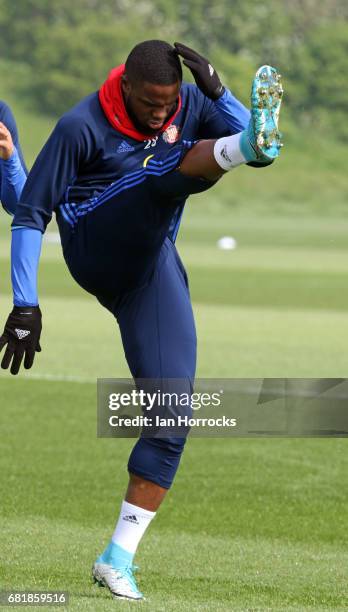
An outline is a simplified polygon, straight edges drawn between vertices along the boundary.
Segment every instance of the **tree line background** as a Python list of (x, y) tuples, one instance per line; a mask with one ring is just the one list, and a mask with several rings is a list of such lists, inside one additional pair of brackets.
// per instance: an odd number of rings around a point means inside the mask
[[(289, 118), (325, 130), (329, 129), (334, 136), (343, 139), (348, 135), (345, 118), (347, 109), (348, 37), (348, 3), (344, 0), (269, 0), (260, 3), (255, 0), (175, 0), (151, 0), (19, 0), (0, 0), (0, 49), (2, 66), (11, 71), (16, 95), (21, 97), (37, 111), (56, 116), (64, 112), (81, 98), (99, 87), (112, 67), (124, 61), (131, 48), (144, 39), (159, 38), (172, 42), (177, 40), (187, 44), (208, 57), (216, 67), (223, 80), (237, 96), (247, 103), (251, 79), (255, 68), (263, 63), (272, 63), (283, 73)], [(6, 99), (6, 93), (0, 90), (0, 97)], [(184, 77), (190, 79), (187, 70)]]

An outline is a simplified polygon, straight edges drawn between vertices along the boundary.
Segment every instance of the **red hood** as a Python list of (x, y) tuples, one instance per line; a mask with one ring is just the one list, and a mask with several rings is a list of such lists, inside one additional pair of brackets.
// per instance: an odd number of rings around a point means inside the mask
[[(125, 71), (125, 65), (123, 64), (111, 70), (107, 79), (101, 87), (99, 91), (99, 99), (104, 112), (111, 125), (118, 131), (136, 140), (142, 141), (150, 138), (150, 136), (142, 133), (137, 130), (127, 113), (122, 93), (121, 84), (121, 78)], [(174, 120), (181, 108), (181, 98), (179, 94), (178, 106), (175, 112), (159, 131), (160, 133), (165, 131)]]

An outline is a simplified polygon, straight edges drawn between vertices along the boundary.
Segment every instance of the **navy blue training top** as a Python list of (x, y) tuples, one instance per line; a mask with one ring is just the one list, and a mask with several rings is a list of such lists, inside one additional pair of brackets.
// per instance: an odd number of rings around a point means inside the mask
[[(247, 125), (249, 118), (249, 111), (227, 90), (220, 100), (214, 102), (204, 96), (195, 85), (183, 83), (181, 90), (182, 106), (172, 125), (176, 126), (179, 136), (177, 142), (170, 142), (171, 138), (162, 133), (157, 137), (140, 142), (117, 131), (108, 121), (99, 102), (98, 91), (85, 98), (60, 119), (36, 160), (27, 180), (17, 207), (13, 225), (29, 227), (44, 232), (53, 212), (65, 203), (77, 203), (88, 200), (99, 195), (116, 180), (141, 167), (147, 155), (154, 153), (162, 154), (184, 141), (192, 141), (205, 138), (217, 138), (242, 131)], [(228, 114), (227, 121), (224, 117), (224, 112)]]
[[(214, 102), (204, 96), (196, 86), (184, 83), (181, 89), (182, 107), (169, 128), (157, 137), (140, 142), (117, 131), (108, 121), (99, 102), (98, 91), (84, 99), (60, 119), (38, 157), (30, 173), (17, 206), (12, 228), (12, 281), (15, 306), (34, 306), (38, 304), (37, 285), (37, 271), (41, 247), (42, 235), (54, 211), (60, 209), (65, 220), (69, 221), (68, 211), (77, 208), (79, 203), (87, 214), (93, 207), (88, 204), (99, 195), (99, 202), (117, 180), (123, 179), (128, 184), (127, 175), (143, 167), (146, 158), (158, 152), (164, 157), (179, 145), (206, 138), (217, 138), (242, 131), (248, 125), (250, 113), (227, 89), (218, 101)], [(175, 239), (186, 197), (176, 198), (177, 206), (168, 235)], [(176, 141), (172, 136), (177, 132), (179, 137)]]

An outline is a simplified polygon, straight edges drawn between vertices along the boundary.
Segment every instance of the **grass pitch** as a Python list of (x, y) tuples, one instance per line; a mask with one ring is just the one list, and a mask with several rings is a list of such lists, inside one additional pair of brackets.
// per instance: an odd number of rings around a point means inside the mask
[[(347, 610), (347, 443), (345, 439), (195, 439), (188, 442), (175, 485), (142, 542), (137, 555), (140, 586), (148, 600), (140, 605), (147, 610), (215, 610), (252, 611)], [(96, 439), (96, 376), (128, 376), (118, 332), (112, 316), (73, 283), (62, 261), (59, 244), (45, 244), (39, 283), (44, 315), (43, 351), (32, 370), (16, 379), (0, 374), (1, 428), (1, 589), (69, 590), (71, 610), (95, 611), (130, 610), (137, 604), (111, 600), (106, 590), (91, 586), (90, 566), (111, 535), (127, 479), (125, 465), (133, 441)], [(200, 213), (198, 200), (187, 212), (179, 247), (190, 274), (199, 338), (199, 377), (343, 376), (348, 370), (346, 343), (348, 328), (346, 273), (348, 262), (347, 221), (335, 219), (250, 218), (226, 216), (220, 223), (206, 211)], [(8, 241), (0, 241), (0, 262), (3, 273), (0, 307), (2, 321), (10, 308)], [(235, 251), (218, 252), (215, 241), (224, 234), (234, 235), (239, 245)], [(5, 216), (0, 233), (5, 236)]]

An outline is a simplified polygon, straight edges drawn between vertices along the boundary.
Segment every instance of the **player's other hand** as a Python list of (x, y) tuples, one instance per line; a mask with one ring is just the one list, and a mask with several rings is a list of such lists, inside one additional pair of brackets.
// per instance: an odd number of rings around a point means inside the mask
[(179, 56), (183, 57), (183, 64), (190, 69), (197, 85), (204, 95), (215, 101), (222, 96), (225, 90), (216, 71), (210, 63), (208, 59), (205, 58), (192, 49), (181, 43), (175, 42), (174, 46)]
[(32, 367), (36, 351), (40, 353), (41, 349), (39, 342), (42, 328), (41, 318), (42, 320), (41, 312), (39, 306), (31, 307), (20, 307), (14, 306), (14, 307), (8, 318), (2, 335), (0, 338), (0, 353), (7, 344), (0, 367), (7, 370), (11, 364), (11, 374), (15, 375), (18, 373), (24, 356), (24, 366), (27, 370)]
[(14, 150), (14, 146), (10, 132), (4, 124), (0, 121), (0, 158), (5, 160), (9, 159), (12, 155)]

